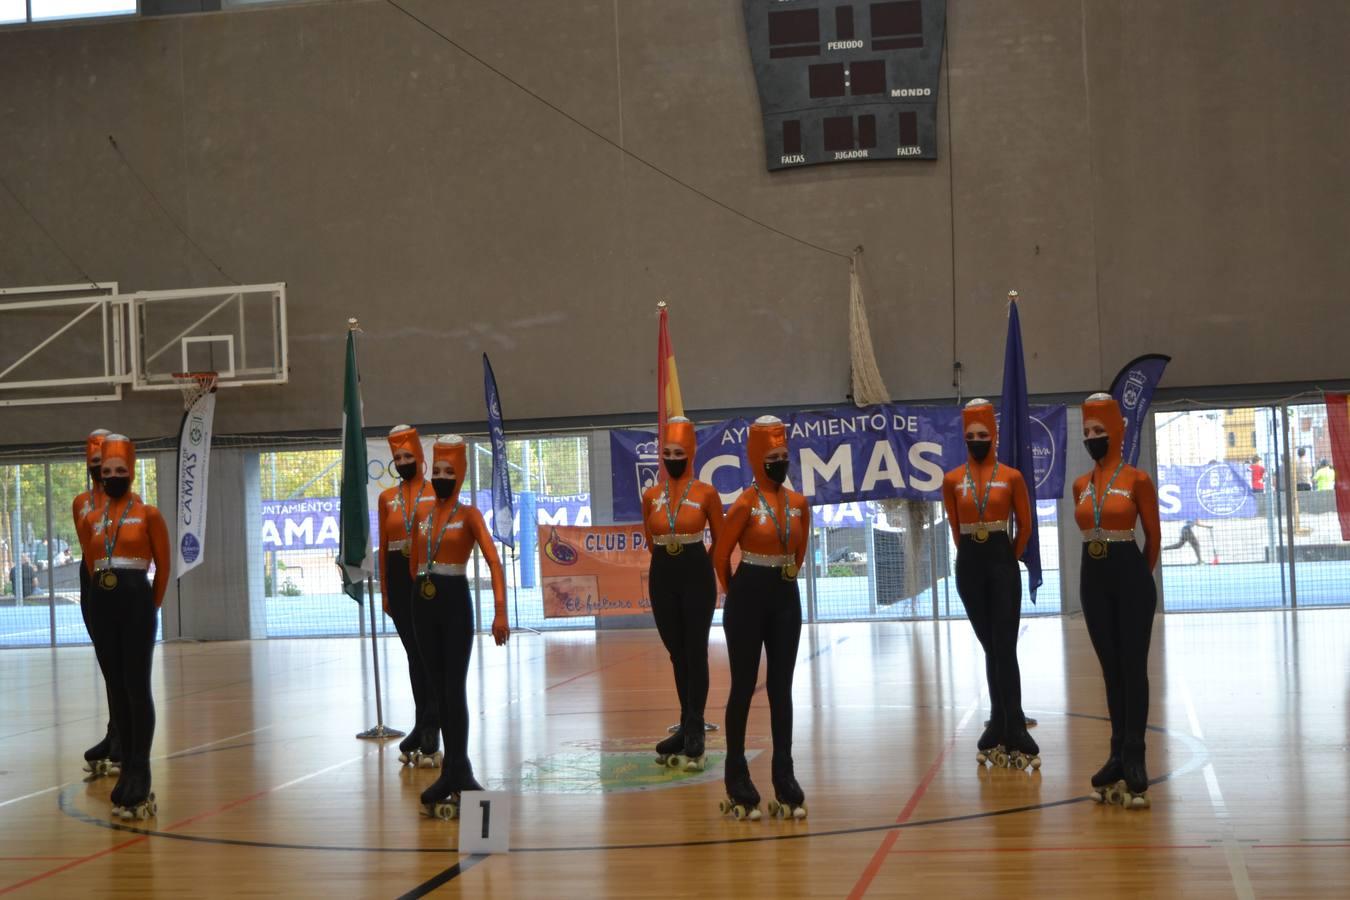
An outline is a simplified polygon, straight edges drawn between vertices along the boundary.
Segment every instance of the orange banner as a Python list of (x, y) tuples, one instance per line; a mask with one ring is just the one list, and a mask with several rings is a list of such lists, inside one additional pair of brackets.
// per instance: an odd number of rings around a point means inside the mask
[(538, 527), (544, 617), (632, 615), (650, 613), (651, 606), (648, 589), (649, 554), (641, 526), (547, 526)]

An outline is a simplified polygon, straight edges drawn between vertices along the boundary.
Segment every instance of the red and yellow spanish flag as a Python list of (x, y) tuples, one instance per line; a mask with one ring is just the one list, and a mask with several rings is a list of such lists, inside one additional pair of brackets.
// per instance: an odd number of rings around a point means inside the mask
[[(676, 363), (668, 331), (668, 318), (666, 306), (663, 301), (659, 306), (658, 358), (657, 365), (658, 409), (658, 435), (663, 438), (668, 418), (672, 416), (684, 416), (684, 410), (677, 372)], [(662, 481), (665, 477), (664, 467), (660, 467), (659, 476)]]
[(1332, 454), (1332, 463), (1335, 473), (1335, 497), (1340, 527), (1343, 540), (1350, 541), (1350, 394), (1325, 393), (1324, 398), (1327, 410)]

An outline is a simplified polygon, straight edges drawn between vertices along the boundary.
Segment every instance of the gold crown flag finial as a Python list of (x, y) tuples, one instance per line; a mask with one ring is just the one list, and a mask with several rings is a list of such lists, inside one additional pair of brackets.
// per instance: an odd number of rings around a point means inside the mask
[(1019, 294), (1017, 290), (1010, 290), (1008, 293), (1008, 299), (1012, 302), (1016, 302), (1019, 298)]

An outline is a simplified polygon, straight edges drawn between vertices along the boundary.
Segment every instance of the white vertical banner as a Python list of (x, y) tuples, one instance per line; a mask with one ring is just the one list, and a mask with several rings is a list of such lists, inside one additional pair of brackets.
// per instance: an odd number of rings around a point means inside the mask
[(177, 541), (175, 574), (180, 578), (203, 561), (210, 450), (216, 398), (215, 391), (205, 391), (185, 413), (179, 435), (177, 475)]

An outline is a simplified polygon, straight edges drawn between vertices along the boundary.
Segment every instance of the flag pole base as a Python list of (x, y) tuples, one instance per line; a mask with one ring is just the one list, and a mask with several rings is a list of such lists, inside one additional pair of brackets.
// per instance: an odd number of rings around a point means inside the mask
[(378, 725), (357, 734), (356, 738), (360, 739), (387, 740), (406, 736), (404, 732), (389, 728), (383, 725)]

